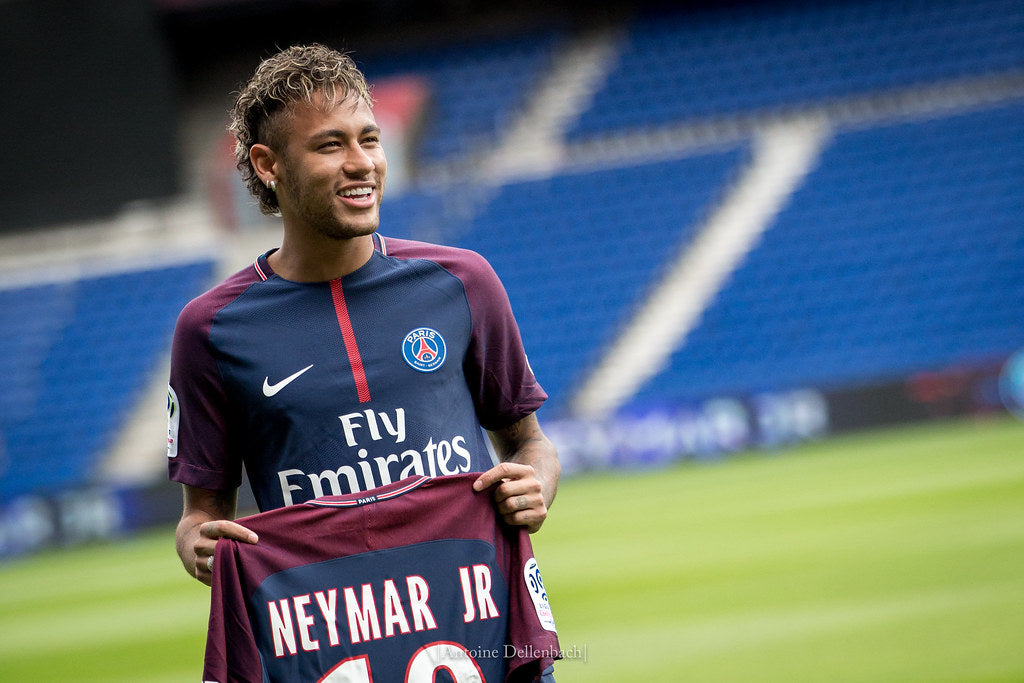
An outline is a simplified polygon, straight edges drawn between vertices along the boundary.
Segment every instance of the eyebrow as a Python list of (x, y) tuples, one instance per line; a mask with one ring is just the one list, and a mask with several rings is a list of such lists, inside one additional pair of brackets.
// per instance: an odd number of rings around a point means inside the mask
[[(311, 139), (315, 140), (331, 138), (348, 138), (348, 133), (340, 129), (329, 129), (327, 130), (321, 131), (311, 136)], [(380, 133), (381, 129), (376, 125), (367, 125), (359, 132), (358, 137), (372, 133)]]

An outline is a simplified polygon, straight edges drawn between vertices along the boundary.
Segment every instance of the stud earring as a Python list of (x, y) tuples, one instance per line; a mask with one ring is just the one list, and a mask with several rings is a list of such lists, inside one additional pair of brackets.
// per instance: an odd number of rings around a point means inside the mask
[(276, 193), (276, 181), (272, 180), (268, 181), (267, 186), (271, 191)]

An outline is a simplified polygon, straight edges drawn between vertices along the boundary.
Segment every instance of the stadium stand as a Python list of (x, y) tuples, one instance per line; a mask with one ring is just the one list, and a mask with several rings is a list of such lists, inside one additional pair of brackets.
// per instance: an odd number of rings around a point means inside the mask
[(9, 501), (21, 495), (44, 491), (53, 493), (91, 480), (143, 386), (168, 346), (175, 318), (192, 293), (209, 283), (215, 263), (207, 261), (87, 277), (70, 281), (0, 289), (0, 372), (8, 384), (0, 395), (0, 457), (0, 500)]
[[(553, 414), (566, 414), (573, 393), (665, 269), (693, 240), (695, 232), (748, 160), (758, 117), (805, 111), (848, 98), (891, 92), (912, 100), (917, 87), (1024, 73), (1024, 6), (1018, 0), (847, 1), (827, 3), (753, 2), (683, 11), (649, 11), (626, 23), (620, 57), (563, 131), (566, 149), (586, 145), (599, 167), (546, 169), (542, 177), (495, 182), (472, 165), (518, 114), (567, 38), (562, 30), (380, 57), (364, 64), (370, 79), (409, 73), (426, 78), (434, 94), (415, 149), (422, 170), (441, 163), (465, 163), (465, 174), (442, 188), (425, 171), (404, 195), (389, 196), (382, 210), (384, 235), (447, 241), (485, 253), (506, 284), (536, 370), (550, 395)], [(927, 369), (1004, 357), (1024, 345), (1024, 89), (915, 117), (873, 122), (843, 121), (811, 173), (705, 311), (700, 323), (670, 358), (669, 366), (633, 397), (632, 405), (679, 402), (800, 386), (850, 386)], [(0, 396), (0, 498), (88, 483), (150, 375), (165, 356), (176, 314), (224, 265), (203, 262), (0, 289), (0, 370), (9, 386)], [(639, 133), (656, 149), (666, 130), (711, 123), (722, 126), (695, 148), (670, 149), (642, 163), (623, 140)]]
[(442, 189), (432, 188), (416, 188), (389, 199), (381, 207), (382, 224), (386, 221), (387, 229), (383, 232), (392, 237), (421, 239), (442, 242), (447, 241), (446, 237), (463, 231), (475, 208), (471, 202), (467, 203), (466, 197)]
[(566, 400), (581, 372), (590, 367), (652, 283), (693, 236), (693, 228), (714, 203), (747, 156), (746, 147), (737, 147), (677, 160), (606, 170), (592, 171), (506, 185), (476, 218), (459, 245), (485, 253), (506, 285), (536, 372), (543, 377), (553, 410)]
[(432, 93), (429, 117), (424, 122), (415, 153), (422, 163), (435, 163), (477, 153), (494, 144), (499, 129), (510, 124), (516, 110), (521, 107), (558, 47), (562, 36), (559, 32), (547, 31), (526, 36), (406, 54), (385, 55), (364, 65), (370, 82), (391, 76), (413, 73), (425, 79)]
[(1024, 103), (942, 118), (839, 133), (810, 178), (706, 312), (702, 323), (673, 356), (670, 368), (641, 391), (635, 401), (672, 402), (807, 386), (825, 388), (905, 377), (915, 372), (1006, 357), (1024, 343), (1024, 209), (1019, 185), (1024, 176)]
[(953, 0), (894, 2), (870, 0), (857, 2), (759, 4), (741, 11), (731, 4), (703, 13), (665, 11), (645, 14), (635, 21), (618, 65), (609, 75), (603, 88), (569, 131), (569, 139), (577, 141), (634, 126), (652, 128), (709, 118), (725, 119), (754, 112), (794, 110), (837, 98), (1021, 68), (1024, 64), (1024, 6), (1013, 0)]

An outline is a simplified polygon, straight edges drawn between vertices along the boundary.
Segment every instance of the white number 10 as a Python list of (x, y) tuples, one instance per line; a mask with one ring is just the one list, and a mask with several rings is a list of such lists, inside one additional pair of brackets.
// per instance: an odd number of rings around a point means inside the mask
[[(481, 670), (466, 648), (457, 643), (446, 641), (438, 641), (424, 646), (414, 653), (408, 664), (404, 679), (405, 683), (433, 683), (435, 673), (440, 670), (446, 670), (451, 674), (456, 683), (486, 683)], [(365, 654), (342, 660), (320, 679), (317, 683), (373, 683), (369, 660)]]

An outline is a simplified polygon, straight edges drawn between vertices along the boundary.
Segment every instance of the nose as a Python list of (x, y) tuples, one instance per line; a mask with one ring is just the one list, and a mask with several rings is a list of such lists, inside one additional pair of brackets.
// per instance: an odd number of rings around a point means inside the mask
[(343, 170), (347, 175), (354, 176), (364, 176), (373, 171), (375, 164), (374, 160), (363, 147), (356, 143), (351, 146), (343, 164)]

